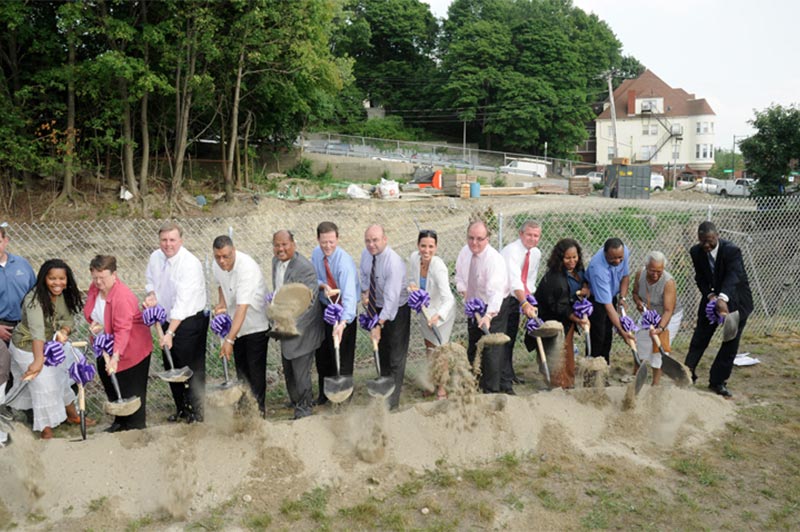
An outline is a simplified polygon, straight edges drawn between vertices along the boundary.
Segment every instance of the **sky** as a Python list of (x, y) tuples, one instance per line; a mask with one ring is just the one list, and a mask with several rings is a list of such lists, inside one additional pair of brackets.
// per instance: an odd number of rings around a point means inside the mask
[[(573, 5), (596, 15), (608, 24), (623, 46), (623, 54), (632, 55), (670, 86), (684, 90), (708, 101), (716, 114), (715, 145), (730, 150), (736, 136), (736, 143), (755, 131), (747, 121), (754, 119), (754, 110), (762, 111), (773, 104), (790, 105), (800, 103), (800, 1), (794, 0), (573, 0)], [(426, 0), (435, 16), (445, 19), (451, 0)]]

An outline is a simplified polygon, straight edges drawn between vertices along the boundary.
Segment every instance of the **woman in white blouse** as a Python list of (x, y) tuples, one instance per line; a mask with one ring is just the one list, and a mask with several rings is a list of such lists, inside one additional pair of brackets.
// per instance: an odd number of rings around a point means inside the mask
[[(438, 239), (436, 231), (430, 230), (421, 230), (418, 236), (418, 250), (411, 254), (408, 261), (408, 270), (409, 290), (421, 289), (426, 291), (430, 296), (430, 302), (427, 312), (429, 319), (421, 311), (418, 315), (426, 347), (430, 349), (440, 344), (431, 327), (436, 327), (442, 345), (449, 343), (455, 318), (455, 300), (451, 291), (447, 267), (442, 259), (436, 255)], [(446, 395), (444, 389), (439, 389), (437, 394), (441, 399)]]

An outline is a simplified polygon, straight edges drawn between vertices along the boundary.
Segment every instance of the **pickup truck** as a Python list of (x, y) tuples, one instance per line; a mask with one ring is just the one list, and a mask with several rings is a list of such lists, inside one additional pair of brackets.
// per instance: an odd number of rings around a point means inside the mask
[(719, 195), (724, 197), (729, 196), (741, 196), (746, 197), (751, 195), (755, 180), (743, 178), (742, 179), (728, 180), (720, 180), (716, 188), (716, 193)]

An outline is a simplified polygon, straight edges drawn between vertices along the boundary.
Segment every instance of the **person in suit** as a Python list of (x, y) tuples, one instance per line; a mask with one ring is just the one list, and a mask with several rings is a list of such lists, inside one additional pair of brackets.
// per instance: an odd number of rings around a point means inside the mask
[(295, 322), (300, 336), (280, 340), (282, 360), (287, 391), (294, 408), (294, 419), (298, 419), (311, 415), (313, 402), (311, 375), (311, 368), (315, 352), (322, 342), (324, 337), (323, 321), (318, 297), (319, 285), (314, 267), (308, 259), (297, 253), (293, 234), (287, 230), (280, 230), (273, 234), (273, 245), (272, 274), (273, 286), (276, 292), (285, 284), (294, 283), (301, 283), (308, 287), (312, 294), (311, 303)]
[[(542, 320), (556, 320), (562, 323), (565, 332), (564, 347), (564, 364), (559, 368), (551, 368), (551, 383), (553, 387), (574, 388), (575, 371), (574, 338), (576, 327), (589, 323), (588, 318), (579, 318), (573, 311), (573, 304), (578, 300), (578, 293), (587, 298), (589, 291), (586, 281), (581, 248), (578, 242), (569, 237), (558, 241), (554, 247), (547, 262), (547, 270), (534, 294), (538, 302), (539, 316)], [(524, 340), (529, 351), (536, 349), (535, 340), (527, 334)]]
[[(334, 337), (338, 339), (340, 346), (340, 375), (352, 375), (355, 355), (357, 324), (357, 307), (360, 295), (358, 273), (355, 262), (350, 255), (339, 246), (339, 234), (337, 225), (329, 220), (319, 224), (316, 230), (318, 245), (312, 252), (311, 261), (316, 271), (319, 287), (322, 292), (320, 299), (324, 310), (327, 306), (335, 302), (342, 306), (343, 312), (340, 322), (335, 325), (324, 324), (324, 339), (315, 354), (316, 367), (319, 378), (319, 390), (317, 405), (323, 405), (329, 401), (324, 391), (324, 378), (336, 376)], [(332, 290), (340, 290), (335, 297)]]
[(382, 226), (372, 225), (365, 230), (365, 248), (362, 252), (360, 263), (360, 279), (362, 291), (362, 302), (371, 316), (378, 316), (378, 323), (370, 332), (371, 339), (377, 343), (382, 376), (391, 376), (395, 383), (395, 388), (389, 399), (389, 409), (398, 409), (404, 375), (409, 342), (410, 322), (410, 310), (407, 303), (408, 298), (405, 261), (388, 245), (388, 239)]
[[(430, 318), (426, 318), (425, 313), (421, 312), (417, 314), (425, 344), (429, 350), (438, 345), (443, 345), (449, 343), (455, 318), (455, 300), (451, 291), (447, 267), (442, 259), (436, 255), (438, 240), (437, 232), (431, 230), (421, 230), (418, 235), (418, 249), (410, 254), (408, 261), (408, 270), (409, 292), (418, 289), (424, 290), (431, 296), (428, 311)], [(441, 386), (437, 391), (437, 398), (442, 399), (446, 397), (446, 390)], [(438, 340), (430, 327), (436, 327), (439, 335)]]
[[(162, 349), (170, 349), (174, 367), (188, 366), (194, 373), (186, 383), (168, 383), (176, 406), (176, 413), (168, 417), (169, 423), (184, 420), (190, 423), (203, 422), (206, 374), (206, 342), (209, 320), (206, 305), (205, 277), (201, 261), (183, 246), (183, 229), (175, 222), (167, 222), (159, 228), (159, 248), (151, 254), (146, 271), (146, 296), (143, 303), (145, 308), (161, 305), (166, 311), (168, 321), (161, 326), (164, 333), (159, 342)], [(164, 354), (164, 366), (168, 369), (168, 363)]]
[[(501, 254), (489, 244), (489, 229), (483, 221), (478, 220), (470, 223), (467, 230), (467, 243), (460, 251), (456, 261), (456, 287), (465, 302), (475, 298), (482, 300), (486, 305), (486, 313), (478, 320), (468, 319), (468, 360), (473, 365), (477, 352), (477, 342), (484, 335), (484, 331), (491, 333), (505, 333), (511, 306), (517, 303), (510, 297), (511, 289), (507, 266)], [(500, 345), (490, 345), (485, 347), (481, 359), (481, 373), (480, 387), (484, 393), (501, 393), (514, 394), (513, 389), (501, 390), (501, 375), (504, 358), (504, 347)]]
[(512, 298), (506, 332), (511, 341), (504, 345), (504, 364), (501, 376), (501, 389), (505, 391), (513, 389), (513, 384), (522, 384), (525, 382), (517, 376), (513, 367), (513, 350), (518, 333), (521, 314), (524, 314), (526, 320), (536, 315), (536, 309), (526, 299), (528, 295), (535, 292), (541, 252), (537, 246), (542, 234), (541, 224), (533, 220), (526, 220), (519, 228), (519, 238), (507, 245), (501, 250), (501, 254), (506, 262), (512, 291), (508, 297)]
[(710, 301), (716, 301), (718, 312), (723, 316), (738, 310), (740, 317), (737, 334), (733, 339), (721, 344), (710, 370), (709, 389), (726, 398), (733, 396), (727, 387), (727, 381), (731, 374), (734, 360), (738, 350), (741, 336), (749, 315), (754, 310), (752, 296), (740, 249), (730, 241), (719, 238), (716, 226), (710, 221), (700, 223), (698, 230), (698, 243), (689, 250), (695, 271), (695, 280), (702, 297), (698, 307), (698, 318), (696, 327), (691, 340), (685, 363), (691, 370), (693, 381), (697, 380), (696, 369), (717, 327), (717, 323), (711, 324), (706, 316), (705, 307)]

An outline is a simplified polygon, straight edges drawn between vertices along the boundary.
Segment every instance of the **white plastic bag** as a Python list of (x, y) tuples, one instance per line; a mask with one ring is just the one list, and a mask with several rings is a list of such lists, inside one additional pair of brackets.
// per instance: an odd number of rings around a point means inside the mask
[(370, 199), (370, 194), (358, 185), (354, 184), (349, 184), (346, 191), (347, 196), (353, 199)]
[(399, 199), (400, 195), (399, 185), (397, 181), (391, 180), (387, 180), (382, 178), (380, 183), (378, 187), (379, 197), (382, 199)]

